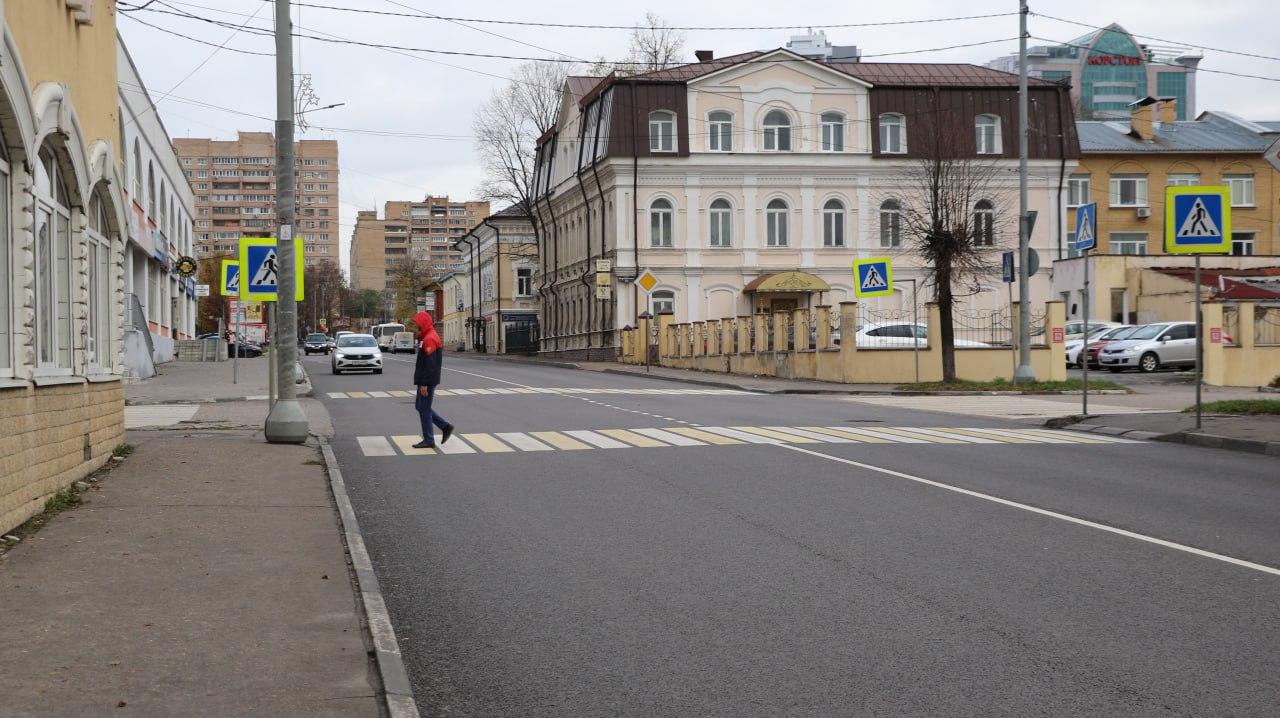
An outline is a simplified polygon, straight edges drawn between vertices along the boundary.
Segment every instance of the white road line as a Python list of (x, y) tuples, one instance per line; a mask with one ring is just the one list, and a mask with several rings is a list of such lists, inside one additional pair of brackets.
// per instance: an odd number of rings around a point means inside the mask
[(475, 393), (471, 391), (466, 389), (455, 389), (457, 388), (448, 390), (454, 395), (471, 395)]
[(1006, 436), (1013, 438), (1033, 440), (1039, 443), (1054, 444), (1077, 444), (1077, 442), (1065, 439), (1046, 436), (1021, 433), (1015, 430), (1005, 430), (988, 428), (972, 429), (998, 436)]
[(357, 440), (362, 452), (366, 456), (395, 456), (397, 453), (385, 436), (359, 436)]
[(780, 440), (766, 437), (725, 427), (701, 427), (702, 430), (741, 440), (753, 444), (780, 444)]
[(895, 434), (888, 432), (878, 432), (874, 430), (858, 427), (827, 427), (856, 435), (862, 435), (886, 440), (898, 443), (932, 443), (926, 440)]
[(701, 446), (706, 444), (700, 441), (659, 429), (632, 429), (633, 432), (647, 436), (654, 439), (678, 446)]
[(330, 392), (327, 397), (334, 399), (343, 399), (348, 398), (347, 394), (344, 392)]
[(369, 391), (368, 393), (369, 397), (384, 398), (389, 398), (390, 395), (384, 391)]
[(910, 474), (825, 454), (803, 447), (778, 443), (780, 447), (812, 456), (907, 480), (1059, 520), (1207, 558), (1280, 577), (1280, 569), (1239, 559), (1181, 544), (1109, 526), (1091, 521), (982, 493), (942, 483)]
[(600, 448), (608, 449), (617, 448), (627, 448), (631, 445), (595, 433), (591, 431), (580, 430), (576, 431), (564, 431), (563, 433)]
[(991, 438), (974, 436), (968, 434), (950, 433), (944, 430), (922, 428), (918, 427), (911, 427), (910, 430), (915, 433), (960, 441), (965, 443), (984, 444), (1005, 444), (1010, 443)]
[(852, 439), (838, 437), (791, 427), (769, 426), (764, 428), (784, 433), (829, 443), (859, 443)]
[(523, 433), (496, 433), (495, 436), (522, 451), (549, 451), (554, 450), (554, 448)]
[(476, 453), (476, 450), (468, 444), (460, 437), (454, 436), (448, 444), (437, 440), (437, 450), (444, 454), (469, 454)]

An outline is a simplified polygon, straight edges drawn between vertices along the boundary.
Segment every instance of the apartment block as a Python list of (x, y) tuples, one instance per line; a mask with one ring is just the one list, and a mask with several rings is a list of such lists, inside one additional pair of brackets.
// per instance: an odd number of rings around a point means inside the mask
[(466, 235), (489, 216), (490, 209), (488, 201), (450, 201), (448, 196), (427, 196), (422, 201), (389, 201), (385, 203), (382, 218), (375, 209), (358, 212), (350, 249), (350, 278), (353, 289), (373, 289), (385, 292), (391, 292), (395, 270), (411, 259), (430, 262), (432, 276), (439, 277), (448, 272), (460, 270), (465, 259), (456, 246), (457, 240)]
[[(276, 222), (275, 203), (275, 141), (272, 132), (239, 132), (236, 140), (225, 141), (202, 138), (178, 138), (173, 141), (184, 171), (195, 193), (197, 258), (235, 252), (240, 237), (269, 237), (274, 235)], [(304, 240), (305, 265), (338, 261), (339, 189), (338, 146), (334, 140), (301, 140), (296, 143), (296, 235)]]

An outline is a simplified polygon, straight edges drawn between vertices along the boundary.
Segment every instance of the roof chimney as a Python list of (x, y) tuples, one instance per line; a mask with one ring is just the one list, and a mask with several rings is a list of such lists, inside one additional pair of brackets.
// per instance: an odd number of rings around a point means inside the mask
[(714, 58), (714, 51), (710, 50), (697, 50), (694, 55), (699, 62), (711, 62)]
[(1149, 96), (1129, 104), (1131, 115), (1131, 127), (1130, 134), (1135, 136), (1142, 140), (1148, 141), (1153, 140), (1156, 115), (1156, 105), (1158, 101)]
[(1175, 123), (1177, 119), (1177, 98), (1162, 98), (1159, 107), (1159, 120), (1162, 125)]

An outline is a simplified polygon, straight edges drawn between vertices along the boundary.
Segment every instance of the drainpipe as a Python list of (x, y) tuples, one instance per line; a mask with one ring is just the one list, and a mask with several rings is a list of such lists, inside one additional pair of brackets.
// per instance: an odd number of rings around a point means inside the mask
[[(582, 177), (581, 165), (583, 149), (585, 145), (585, 141), (580, 141), (578, 152), (578, 161), (575, 174), (584, 203), (584, 211), (586, 215), (582, 224), (586, 235), (586, 261), (587, 265), (578, 279), (585, 284), (590, 276), (591, 249), (589, 212), (590, 208), (589, 200)], [(593, 324), (595, 301), (593, 298), (585, 302), (587, 310), (587, 347), (589, 357), (589, 350), (592, 346), (592, 332), (590, 328)], [(585, 132), (582, 136), (585, 140)]]
[(558, 325), (561, 314), (559, 303), (559, 295), (556, 283), (559, 267), (558, 258), (559, 226), (550, 197), (550, 190), (544, 198), (551, 221), (550, 224), (552, 237), (551, 241), (553, 258), (552, 263), (553, 271), (544, 285), (544, 290), (553, 297), (553, 301), (544, 304), (544, 310), (549, 310), (547, 314), (549, 320), (554, 312), (555, 322), (548, 322), (558, 331)]
[(498, 354), (502, 354), (503, 329), (501, 283), (501, 230), (497, 224), (492, 224), (495, 231), (495, 280), (496, 316), (495, 327), (498, 337), (497, 342)]
[[(599, 196), (601, 229), (600, 238), (600, 258), (604, 258), (606, 254), (606, 239), (607, 229), (606, 200), (598, 170), (598, 163), (593, 157), (592, 168)], [(605, 305), (610, 311), (601, 310), (601, 347), (606, 345), (605, 337), (609, 328), (609, 319), (613, 312), (615, 299), (606, 300)], [(599, 121), (597, 127), (597, 136), (599, 132)]]
[[(1060, 171), (1056, 202), (1060, 212), (1063, 206), (1062, 201), (1062, 196), (1065, 180), (1066, 149), (1065, 140), (1065, 125), (1063, 115), (1063, 102), (1064, 88), (1059, 87), (1058, 91), (1059, 139), (1061, 159), (1060, 164)], [(1057, 258), (1062, 260), (1065, 225), (1065, 218), (1059, 217), (1057, 222), (1058, 246)], [(1068, 102), (1067, 108), (1071, 107)]]
[[(638, 226), (639, 220), (638, 187), (638, 149), (637, 128), (635, 108), (636, 83), (632, 79), (629, 83), (631, 90), (631, 94), (628, 105), (631, 109), (631, 134), (633, 163), (632, 222), (633, 258), (635, 265), (636, 277), (633, 277), (633, 323), (639, 326), (639, 289), (634, 281), (639, 275), (639, 262)], [(646, 358), (647, 356), (647, 343), (650, 338), (646, 336)], [(649, 311), (646, 305), (645, 312)]]

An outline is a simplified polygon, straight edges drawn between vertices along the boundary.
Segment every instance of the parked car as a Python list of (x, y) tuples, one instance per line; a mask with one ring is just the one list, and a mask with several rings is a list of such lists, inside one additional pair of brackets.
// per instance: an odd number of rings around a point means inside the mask
[(1093, 319), (1087, 320), (1073, 320), (1066, 322), (1064, 326), (1065, 332), (1065, 339), (1068, 341), (1083, 337), (1087, 325), (1091, 334), (1095, 327), (1109, 327), (1122, 326), (1117, 322), (1108, 321)]
[(393, 335), (390, 349), (391, 353), (397, 353), (401, 351), (413, 352), (417, 345), (416, 335), (412, 332), (398, 332)]
[(1193, 366), (1196, 360), (1196, 328), (1194, 322), (1163, 322), (1145, 325), (1124, 340), (1113, 342), (1102, 348), (1099, 354), (1099, 364), (1113, 373), (1132, 368), (1145, 372), (1152, 372), (1167, 366)]
[(1120, 325), (1116, 326), (1100, 326), (1092, 329), (1088, 337), (1083, 336), (1068, 340), (1064, 346), (1067, 367), (1074, 367), (1079, 365), (1079, 358), (1086, 346), (1097, 342), (1101, 342), (1135, 328), (1131, 325)]
[(303, 346), (305, 355), (310, 355), (314, 353), (330, 354), (330, 339), (326, 334), (320, 333), (307, 334), (303, 342)]
[(1089, 364), (1089, 368), (1094, 369), (1100, 369), (1098, 355), (1103, 347), (1113, 342), (1128, 339), (1141, 328), (1142, 325), (1127, 325), (1116, 329), (1118, 330), (1113, 334), (1109, 334), (1106, 338), (1090, 342), (1084, 349), (1084, 354)]
[(382, 353), (378, 346), (376, 339), (370, 334), (346, 333), (337, 338), (337, 345), (331, 354), (331, 369), (333, 374), (338, 375), (349, 370), (370, 370), (375, 374), (381, 374), (383, 370), (382, 363)]
[[(928, 333), (926, 325), (907, 322), (880, 322), (859, 326), (855, 336), (855, 348), (862, 349), (926, 347)], [(968, 340), (954, 339), (955, 348), (983, 348), (991, 345), (981, 342)]]
[(261, 347), (246, 340), (234, 341), (228, 342), (228, 356), (233, 357), (237, 355), (241, 357), (251, 358), (260, 356), (264, 353)]

